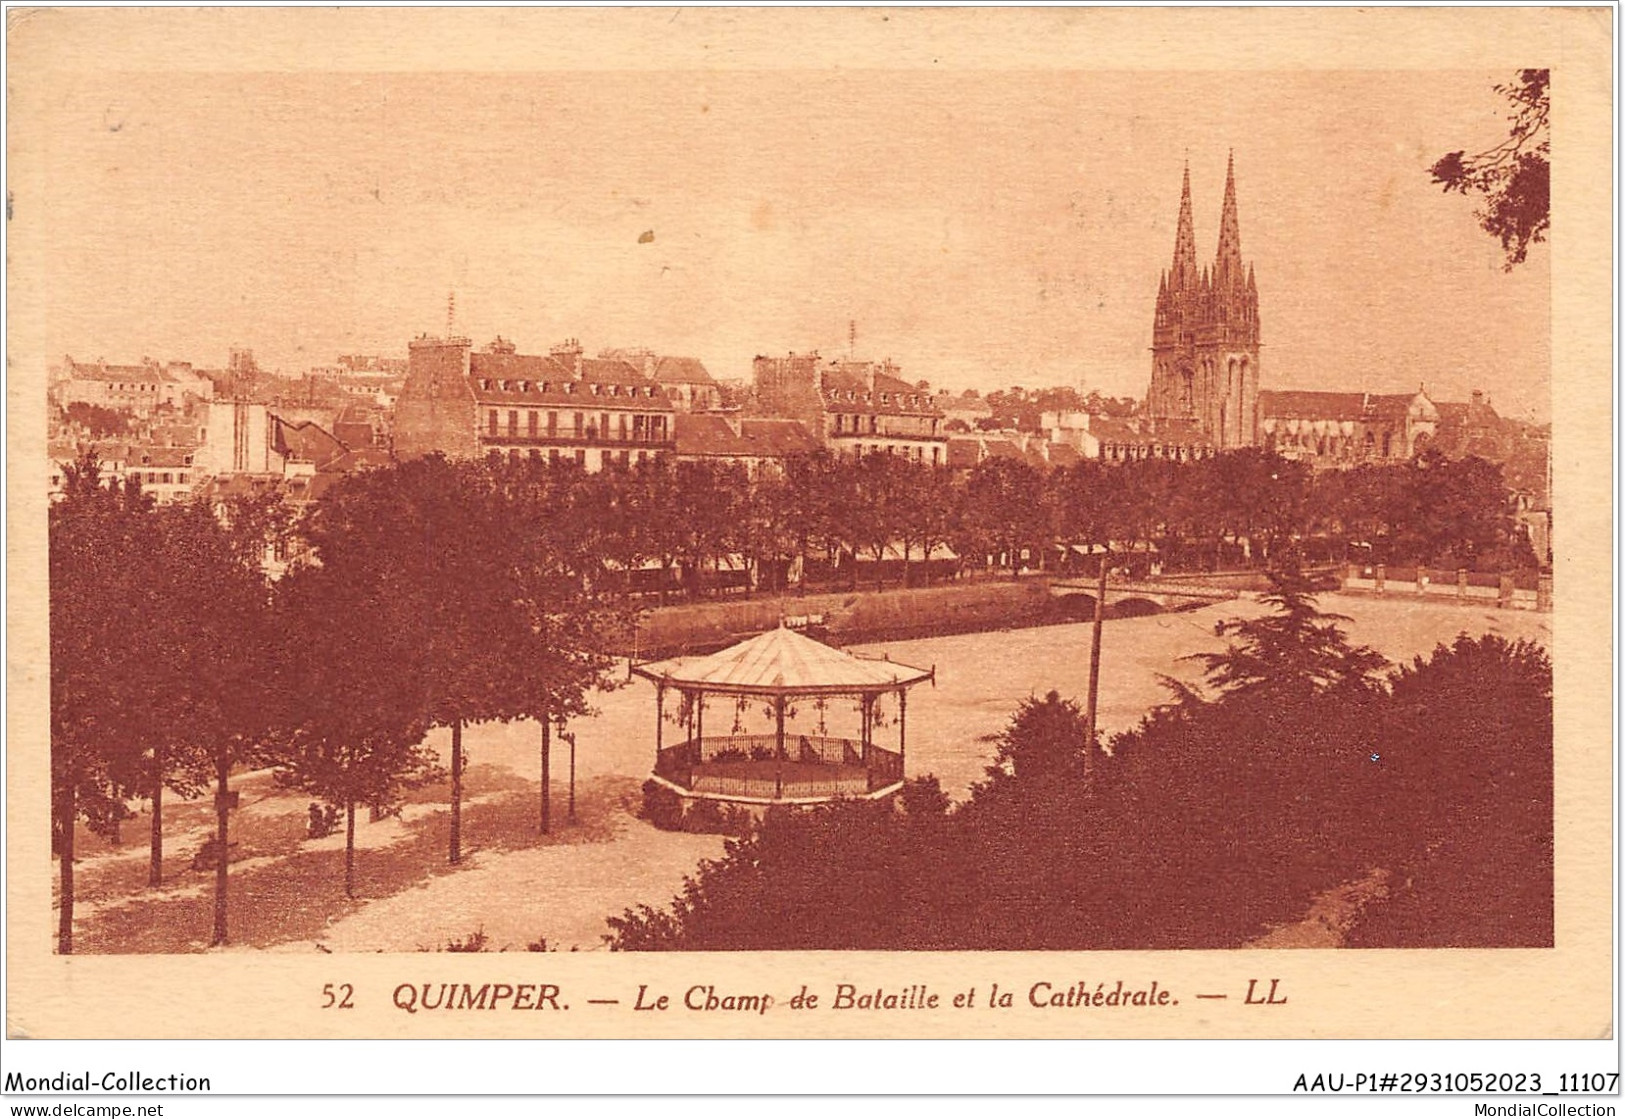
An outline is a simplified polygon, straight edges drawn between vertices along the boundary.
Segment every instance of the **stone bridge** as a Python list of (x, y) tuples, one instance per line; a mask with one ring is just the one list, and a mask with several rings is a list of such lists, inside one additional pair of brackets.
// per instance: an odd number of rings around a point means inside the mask
[[(1188, 609), (1239, 598), (1242, 592), (1235, 587), (1183, 578), (1128, 579), (1109, 577), (1106, 592), (1106, 616), (1111, 617), (1126, 617)], [(1092, 617), (1098, 582), (1097, 578), (1052, 579), (1049, 592), (1082, 617)]]

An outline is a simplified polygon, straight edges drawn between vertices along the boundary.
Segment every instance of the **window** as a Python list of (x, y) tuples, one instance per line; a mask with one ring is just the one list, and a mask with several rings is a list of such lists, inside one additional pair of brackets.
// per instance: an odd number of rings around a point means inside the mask
[(499, 381), (499, 387), (501, 391), (506, 392), (510, 390), (510, 383), (506, 378)]
[(550, 438), (557, 436), (558, 420), (558, 413), (550, 410), (547, 414), (547, 433)]
[(584, 424), (584, 414), (580, 412), (576, 412), (573, 416), (574, 437), (581, 438), (583, 434)]
[(498, 413), (496, 409), (490, 409), (488, 415), (488, 434), (493, 436), (497, 434), (498, 430)]
[(169, 472), (162, 472), (160, 481), (164, 484), (172, 484), (172, 474)]
[(530, 381), (522, 379), (518, 383), (518, 388), (521, 393), (527, 393), (530, 388)]
[(547, 395), (551, 390), (550, 382), (544, 381), (540, 383), (540, 392)]
[(594, 382), (591, 387), (592, 395), (597, 396), (601, 394), (602, 386)]
[(529, 437), (533, 439), (537, 437), (539, 432), (539, 413), (534, 410), (530, 410), (527, 415), (527, 428)]
[(518, 414), (517, 410), (509, 410), (507, 414), (507, 421), (508, 435), (515, 438), (518, 434), (519, 426)]
[(482, 378), (478, 381), (482, 391), (489, 391), (491, 386), (491, 381), (487, 378)]
[(566, 382), (563, 386), (564, 391), (567, 395), (575, 393), (575, 384), (572, 382)]
[(583, 449), (579, 449), (575, 451), (575, 460), (578, 465), (584, 467), (586, 463), (586, 451)]
[(607, 440), (610, 436), (610, 416), (606, 413), (600, 415), (598, 428), (599, 436)]

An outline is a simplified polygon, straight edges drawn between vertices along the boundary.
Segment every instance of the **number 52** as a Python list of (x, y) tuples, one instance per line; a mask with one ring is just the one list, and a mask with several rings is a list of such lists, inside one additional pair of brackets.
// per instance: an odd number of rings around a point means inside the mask
[(335, 984), (330, 983), (323, 986), (323, 1009), (335, 1008), (342, 1009), (352, 1009), (353, 986), (347, 983)]

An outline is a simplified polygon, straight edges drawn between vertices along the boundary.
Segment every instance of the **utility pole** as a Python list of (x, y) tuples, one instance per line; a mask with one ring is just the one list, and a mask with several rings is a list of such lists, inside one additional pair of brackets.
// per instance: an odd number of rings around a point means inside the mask
[(1086, 735), (1084, 761), (1084, 772), (1087, 780), (1092, 774), (1097, 726), (1099, 671), (1103, 629), (1104, 610), (1110, 554), (1108, 549), (1100, 554), (1098, 585), (1095, 599), (1086, 711)]

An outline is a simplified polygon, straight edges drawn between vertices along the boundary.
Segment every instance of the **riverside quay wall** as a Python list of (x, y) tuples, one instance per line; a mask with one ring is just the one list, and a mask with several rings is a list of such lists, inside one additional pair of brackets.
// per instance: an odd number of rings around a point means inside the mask
[(958, 582), (935, 587), (752, 597), (673, 605), (650, 610), (639, 621), (634, 646), (616, 650), (639, 660), (712, 651), (778, 625), (782, 618), (833, 644), (844, 645), (1033, 626), (1071, 620), (1050, 593), (1047, 580), (1035, 577), (1012, 581)]

